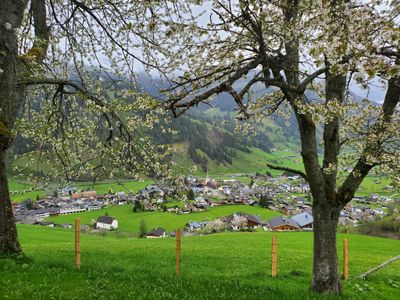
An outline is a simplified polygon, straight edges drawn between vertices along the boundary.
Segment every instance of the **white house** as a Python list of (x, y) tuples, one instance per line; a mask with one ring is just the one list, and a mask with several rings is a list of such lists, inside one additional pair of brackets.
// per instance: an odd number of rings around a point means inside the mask
[(104, 229), (109, 230), (118, 228), (118, 220), (112, 217), (106, 216), (100, 216), (97, 221), (96, 226), (97, 229)]

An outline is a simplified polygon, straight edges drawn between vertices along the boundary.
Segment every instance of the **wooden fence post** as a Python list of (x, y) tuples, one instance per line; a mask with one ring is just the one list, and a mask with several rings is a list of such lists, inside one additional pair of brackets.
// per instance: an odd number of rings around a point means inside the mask
[(80, 220), (78, 217), (75, 221), (75, 264), (78, 270), (80, 269), (81, 262), (80, 255)]
[(180, 274), (180, 264), (181, 246), (181, 234), (180, 229), (177, 229), (176, 232), (176, 273), (178, 277)]
[(274, 234), (272, 237), (272, 277), (276, 277), (277, 275), (277, 255), (278, 251), (277, 238)]
[(348, 265), (348, 241), (346, 237), (344, 240), (344, 249), (343, 253), (344, 255), (344, 259), (343, 278), (346, 280), (348, 280), (349, 276)]

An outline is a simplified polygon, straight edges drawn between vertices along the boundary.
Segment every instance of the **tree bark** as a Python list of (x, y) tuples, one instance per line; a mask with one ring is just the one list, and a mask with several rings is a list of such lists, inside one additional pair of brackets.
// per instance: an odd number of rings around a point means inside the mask
[(11, 202), (9, 194), (8, 184), (5, 165), (5, 157), (6, 151), (2, 149), (2, 153), (0, 155), (0, 255), (5, 254), (21, 253), (21, 248), (18, 239), (17, 234), (17, 230), (15, 224)]
[[(312, 289), (317, 292), (340, 294), (342, 290), (342, 285), (339, 278), (337, 251), (336, 246), (336, 233), (338, 220), (340, 213), (340, 208), (327, 205), (322, 205), (318, 204), (313, 206), (314, 227), (313, 269)], [(323, 203), (327, 201), (319, 201)]]
[(21, 253), (21, 248), (17, 236), (17, 232), (15, 224), (9, 192), (6, 172), (5, 161), (6, 152), (13, 140), (12, 131), (18, 111), (21, 105), (21, 94), (22, 90), (18, 87), (18, 42), (16, 29), (21, 26), (24, 11), (29, 0), (3, 0), (0, 9), (0, 255), (4, 254)]

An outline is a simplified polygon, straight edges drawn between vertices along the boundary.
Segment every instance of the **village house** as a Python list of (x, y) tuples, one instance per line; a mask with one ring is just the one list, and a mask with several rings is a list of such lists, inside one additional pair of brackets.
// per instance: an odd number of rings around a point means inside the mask
[(276, 217), (269, 220), (269, 225), (272, 230), (277, 231), (289, 231), (300, 230), (300, 229), (299, 225), (290, 218), (288, 218), (284, 216), (278, 216), (280, 217)]
[(100, 216), (97, 221), (96, 224), (96, 229), (104, 229), (108, 230), (117, 229), (118, 227), (118, 220), (112, 217), (108, 216)]
[(238, 230), (242, 228), (245, 229), (253, 229), (258, 228), (264, 224), (260, 219), (259, 217), (254, 215), (242, 213), (243, 212), (237, 212), (233, 214), (226, 217), (222, 219), (222, 221), (229, 224), (233, 230)]
[(146, 235), (146, 238), (164, 238), (166, 235), (166, 233), (164, 229), (160, 227), (156, 227)]
[(338, 222), (338, 225), (343, 226), (354, 226), (355, 224), (355, 222), (353, 218), (352, 218), (348, 215), (340, 215)]
[(90, 191), (85, 191), (81, 193), (82, 197), (86, 198), (90, 198), (94, 197), (92, 198), (96, 197), (97, 193), (96, 191), (92, 190)]
[(195, 231), (200, 229), (206, 226), (209, 223), (206, 221), (202, 222), (192, 221), (185, 225), (185, 229), (188, 231)]
[(313, 229), (313, 217), (310, 213), (306, 212), (304, 212), (293, 216), (292, 219), (301, 229)]
[(72, 229), (72, 224), (66, 223), (65, 224), (61, 224), (60, 227), (66, 229)]

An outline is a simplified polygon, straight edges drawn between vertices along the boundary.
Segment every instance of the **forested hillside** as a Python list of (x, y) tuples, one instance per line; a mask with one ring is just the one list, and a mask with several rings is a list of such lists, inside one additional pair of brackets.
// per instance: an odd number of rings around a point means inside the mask
[[(209, 105), (202, 105), (178, 118), (173, 118), (171, 122), (163, 122), (159, 124), (176, 132), (176, 134), (167, 133), (156, 126), (147, 133), (155, 143), (174, 145), (185, 145), (179, 156), (179, 163), (183, 165), (191, 165), (195, 164), (205, 171), (211, 159), (213, 165), (231, 166), (234, 159), (239, 160), (251, 152), (251, 148), (257, 148), (267, 153), (271, 153), (275, 149), (286, 149), (297, 150), (293, 145), (298, 142), (297, 125), (293, 117), (286, 119), (278, 115), (274, 115), (269, 119), (245, 132), (236, 129), (238, 122), (235, 118), (235, 104), (229, 95), (222, 93)], [(20, 156), (27, 152), (38, 151), (30, 140), (17, 135), (9, 155), (9, 169), (12, 173), (11, 164), (25, 164), (23, 159), (14, 160), (14, 155)], [(161, 83), (144, 76), (138, 76), (138, 89), (149, 94), (156, 99), (163, 98), (159, 91)], [(46, 166), (40, 168), (25, 170), (40, 176), (46, 173)], [(113, 98), (121, 97), (118, 92), (114, 92), (110, 89), (107, 97)], [(102, 81), (111, 86), (110, 78), (102, 75)], [(260, 88), (257, 93), (267, 93), (268, 91)]]
[[(208, 105), (202, 104), (177, 118), (173, 118), (171, 122), (162, 122), (161, 125), (175, 131), (176, 134), (167, 133), (156, 126), (147, 133), (155, 143), (174, 145), (186, 145), (182, 147), (178, 147), (180, 150), (178, 163), (185, 166), (195, 164), (205, 171), (210, 162), (215, 166), (230, 166), (234, 160), (240, 160), (251, 152), (251, 148), (257, 148), (266, 153), (272, 153), (274, 149), (298, 152), (297, 146), (299, 142), (297, 124), (293, 115), (287, 119), (275, 113), (261, 123), (252, 126), (250, 130), (245, 132), (236, 129), (237, 125), (246, 121), (238, 121), (235, 116), (236, 105), (231, 96), (226, 93), (221, 93), (211, 101)], [(142, 74), (137, 79), (138, 90), (149, 94), (156, 99), (161, 100), (164, 98), (159, 91), (163, 87), (163, 83)], [(27, 152), (36, 150), (31, 141), (16, 135), (8, 164), (13, 164), (13, 155), (22, 155)], [(111, 87), (114, 86), (109, 77), (97, 74), (98, 78)], [(254, 93), (261, 95), (271, 91), (260, 86), (256, 86)], [(107, 98), (117, 98), (122, 96), (110, 88)], [(319, 101), (317, 96), (309, 91), (306, 96), (312, 101)], [(351, 101), (362, 101), (361, 97), (351, 93)], [(41, 170), (29, 170), (39, 175), (46, 172), (41, 167)], [(239, 81), (238, 85), (243, 84)]]

